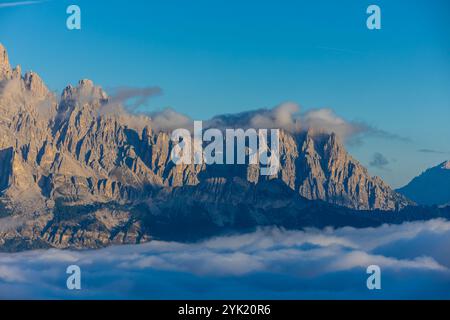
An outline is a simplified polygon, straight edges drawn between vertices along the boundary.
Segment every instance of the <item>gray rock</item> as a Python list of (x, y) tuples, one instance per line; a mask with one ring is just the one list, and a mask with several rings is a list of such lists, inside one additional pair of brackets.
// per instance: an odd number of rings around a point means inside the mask
[[(280, 139), (281, 168), (275, 176), (269, 177), (260, 176), (258, 165), (235, 166), (175, 165), (171, 162), (170, 153), (173, 146), (168, 132), (154, 130), (144, 116), (138, 126), (120, 113), (108, 112), (111, 102), (107, 94), (90, 80), (81, 80), (76, 87), (67, 86), (58, 100), (47, 88), (36, 72), (27, 72), (22, 78), (20, 66), (11, 71), (6, 50), (0, 45), (0, 182), (1, 202), (10, 217), (26, 217), (22, 227), (0, 232), (0, 244), (27, 248), (36, 246), (75, 247), (96, 247), (116, 243), (131, 243), (149, 240), (150, 234), (142, 232), (145, 216), (131, 214), (131, 210), (111, 209), (113, 204), (133, 208), (142, 204), (164, 210), (163, 202), (170, 202), (182, 192), (185, 199), (226, 205), (268, 208), (290, 206), (293, 200), (283, 200), (284, 187), (290, 190), (300, 200), (320, 200), (332, 204), (360, 210), (398, 210), (412, 203), (394, 191), (379, 178), (370, 176), (367, 170), (348, 154), (336, 135), (312, 131), (297, 133), (282, 131)], [(284, 186), (278, 193), (258, 194), (259, 185), (276, 180)], [(215, 221), (228, 220), (226, 212), (221, 212), (218, 206), (214, 211)], [(75, 215), (61, 219), (61, 207)], [(264, 216), (258, 216), (255, 221), (264, 221)], [(85, 208), (90, 209), (83, 215)]]

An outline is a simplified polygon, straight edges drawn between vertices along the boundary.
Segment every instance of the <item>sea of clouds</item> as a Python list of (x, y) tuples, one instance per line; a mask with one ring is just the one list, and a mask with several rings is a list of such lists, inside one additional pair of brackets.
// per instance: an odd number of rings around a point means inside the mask
[[(397, 225), (386, 225), (376, 228), (357, 229), (348, 227), (337, 229), (290, 231), (274, 228), (260, 229), (252, 233), (219, 237), (192, 244), (154, 241), (142, 245), (119, 246), (97, 250), (73, 251), (52, 249), (17, 253), (0, 253), (0, 298), (21, 298), (34, 299), (59, 298), (146, 299), (249, 298), (273, 299), (346, 298), (365, 299), (394, 298), (405, 299), (450, 298), (450, 221), (437, 219), (424, 222), (414, 222)], [(373, 264), (381, 266), (382, 290), (371, 291), (366, 288), (367, 276), (366, 267)], [(82, 289), (78, 291), (71, 291), (66, 288), (66, 267), (74, 264), (80, 266)]]

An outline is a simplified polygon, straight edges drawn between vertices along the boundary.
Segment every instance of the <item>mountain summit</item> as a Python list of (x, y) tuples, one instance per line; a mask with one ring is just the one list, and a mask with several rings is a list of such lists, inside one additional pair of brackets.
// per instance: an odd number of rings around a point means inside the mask
[[(124, 242), (143, 241), (152, 234), (145, 226), (149, 215), (165, 219), (177, 212), (183, 215), (189, 206), (178, 207), (176, 198), (184, 199), (193, 206), (189, 210), (199, 210), (197, 201), (208, 204), (205, 214), (214, 216), (215, 221), (222, 221), (237, 208), (252, 212), (260, 208), (258, 215), (275, 206), (293, 206), (313, 200), (359, 210), (398, 210), (412, 203), (393, 190), (378, 177), (371, 177), (363, 166), (349, 155), (336, 135), (317, 132), (311, 129), (305, 132), (280, 131), (280, 171), (274, 176), (261, 178), (258, 166), (252, 165), (174, 165), (170, 159), (172, 145), (169, 132), (153, 128), (149, 117), (115, 112), (114, 103), (102, 89), (89, 80), (81, 80), (76, 87), (69, 86), (65, 88), (60, 98), (55, 97), (36, 73), (29, 72), (22, 76), (19, 67), (11, 71), (6, 50), (0, 44), (0, 187), (2, 208), (0, 215), (20, 219), (22, 236), (32, 242), (37, 240), (68, 247), (70, 240), (76, 244), (82, 233), (87, 246), (95, 247), (97, 243), (107, 243), (119, 238)], [(83, 219), (89, 216), (92, 229), (84, 229), (71, 220)], [(9, 230), (3, 236), (0, 228), (0, 242), (11, 237), (17, 239), (17, 230)], [(62, 228), (60, 223), (67, 219), (71, 221)], [(273, 186), (271, 192), (267, 192), (266, 185)], [(282, 201), (289, 194), (289, 202)]]
[(406, 196), (420, 204), (427, 205), (443, 205), (450, 204), (450, 161), (446, 161), (425, 171), (405, 186), (399, 189), (398, 192)]
[(12, 76), (12, 72), (11, 67), (9, 63), (9, 60), (7, 52), (3, 45), (0, 42), (0, 80), (8, 79)]
[(447, 161), (442, 164), (442, 168), (445, 169), (450, 170), (450, 160), (448, 161)]

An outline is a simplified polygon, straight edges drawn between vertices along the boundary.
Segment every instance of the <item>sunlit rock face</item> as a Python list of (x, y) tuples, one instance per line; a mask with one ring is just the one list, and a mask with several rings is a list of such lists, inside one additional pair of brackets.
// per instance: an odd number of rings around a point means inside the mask
[(4, 45), (0, 44), (0, 80), (7, 79), (9, 79), (12, 75), (12, 71), (9, 62), (8, 55), (6, 49), (2, 46)]

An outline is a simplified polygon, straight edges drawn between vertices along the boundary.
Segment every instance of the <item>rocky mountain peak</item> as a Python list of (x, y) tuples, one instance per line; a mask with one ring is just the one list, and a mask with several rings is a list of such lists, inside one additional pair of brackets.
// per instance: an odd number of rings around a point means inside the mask
[(325, 153), (328, 158), (338, 158), (342, 156), (346, 153), (345, 149), (342, 143), (335, 133), (331, 133), (326, 140), (324, 144), (324, 149)]
[(81, 79), (80, 81), (79, 79), (78, 86), (81, 88), (94, 88), (94, 84), (92, 80), (88, 79)]
[(101, 87), (95, 86), (92, 80), (86, 79), (81, 79), (76, 87), (71, 86), (73, 85), (68, 85), (63, 91), (61, 98), (66, 101), (71, 100), (76, 100), (82, 103), (91, 103), (95, 101), (106, 101), (108, 97)]
[[(260, 167), (251, 165), (244, 166), (218, 165), (214, 167), (202, 165), (189, 165), (175, 166), (170, 157), (173, 145), (167, 132), (153, 131), (151, 121), (143, 118), (138, 130), (121, 117), (111, 117), (102, 110), (109, 101), (106, 93), (92, 81), (87, 79), (80, 80), (76, 86), (69, 85), (63, 90), (59, 104), (55, 101), (49, 118), (45, 122), (32, 115), (32, 111), (39, 108), (22, 108), (21, 96), (27, 96), (26, 89), (42, 97), (49, 91), (37, 73), (29, 72), (19, 81), (11, 81), (10, 85), (20, 83), (20, 91), (10, 86), (10, 91), (16, 93), (7, 100), (0, 99), (0, 108), (13, 110), (4, 125), (0, 122), (0, 131), (3, 137), (0, 142), (3, 149), (11, 147), (15, 158), (9, 162), (7, 173), (13, 178), (4, 183), (6, 191), (9, 181), (21, 181), (21, 177), (31, 177), (33, 180), (14, 185), (22, 191), (32, 185), (45, 202), (54, 202), (61, 198), (73, 203), (82, 203), (122, 201), (151, 201), (150, 193), (154, 188), (168, 189), (186, 186), (196, 187), (209, 178), (231, 181), (237, 177), (256, 185), (265, 181), (260, 175)], [(348, 154), (337, 135), (311, 129), (301, 132), (280, 131), (280, 171), (268, 180), (278, 180), (285, 185), (301, 199), (317, 200), (361, 210), (395, 210), (410, 204), (407, 199), (399, 195), (379, 179), (370, 177), (366, 169)], [(13, 102), (17, 104), (24, 110), (19, 114), (10, 107)], [(38, 103), (37, 99), (30, 99), (29, 104)], [(239, 122), (237, 115), (230, 126)], [(218, 192), (217, 199), (226, 196)], [(21, 197), (10, 200), (21, 202)], [(12, 158), (5, 152), (5, 159)], [(201, 197), (201, 191), (194, 191)]]
[(313, 154), (315, 151), (315, 143), (313, 138), (310, 134), (306, 134), (305, 137), (302, 147), (302, 149), (301, 151), (306, 154)]
[(445, 162), (444, 162), (441, 167), (444, 169), (446, 169), (450, 170), (450, 160)]
[(26, 88), (27, 89), (33, 94), (38, 97), (46, 97), (49, 92), (48, 88), (46, 86), (43, 81), (38, 74), (32, 71), (28, 71), (30, 72), (26, 72), (23, 78), (24, 83)]
[(94, 98), (101, 99), (107, 99), (107, 95), (105, 91), (100, 87), (95, 85), (93, 81), (89, 79), (80, 79), (78, 83), (77, 89), (79, 93), (81, 93), (85, 95), (90, 95)]
[(12, 72), (11, 67), (9, 63), (9, 60), (7, 52), (4, 46), (0, 43), (0, 80), (9, 79), (11, 76)]
[[(333, 212), (350, 208), (360, 210), (398, 210), (411, 204), (409, 200), (395, 192), (379, 178), (369, 176), (368, 171), (348, 153), (336, 134), (311, 129), (302, 132), (280, 131), (280, 169), (277, 174), (264, 179), (260, 174), (260, 165), (174, 165), (170, 156), (173, 146), (168, 132), (153, 129), (157, 124), (144, 117), (140, 119), (139, 126), (133, 127), (127, 117), (113, 116), (104, 112), (104, 107), (110, 102), (106, 93), (89, 79), (80, 80), (76, 86), (67, 86), (62, 93), (60, 101), (30, 99), (30, 92), (41, 97), (49, 93), (42, 79), (35, 72), (27, 72), (22, 78), (20, 67), (11, 70), (5, 49), (0, 45), (0, 79), (10, 80), (0, 94), (0, 207), (4, 202), (20, 215), (39, 215), (37, 225), (32, 222), (20, 232), (13, 231), (6, 236), (0, 232), (0, 249), (7, 239), (26, 238), (43, 239), (52, 245), (64, 247), (76, 242), (83, 247), (111, 243), (111, 239), (124, 239), (116, 241), (139, 241), (158, 228), (140, 229), (154, 213), (160, 223), (172, 226), (181, 216), (196, 224), (195, 216), (212, 216), (215, 224), (230, 221), (245, 225), (247, 218), (255, 219), (259, 223), (275, 217), (287, 217), (287, 226), (305, 218), (316, 220), (316, 214), (323, 214), (324, 203)], [(240, 126), (238, 114), (229, 117), (225, 127)], [(66, 217), (73, 218), (69, 225), (59, 224)], [(50, 111), (46, 117), (39, 116), (45, 107)]]
[(21, 67), (22, 66), (18, 65), (12, 70), (12, 77), (17, 79), (21, 77), (22, 72)]
[(414, 178), (405, 186), (399, 189), (397, 191), (420, 204), (427, 205), (446, 205), (450, 200), (450, 160), (428, 169), (423, 172), (418, 176)]

